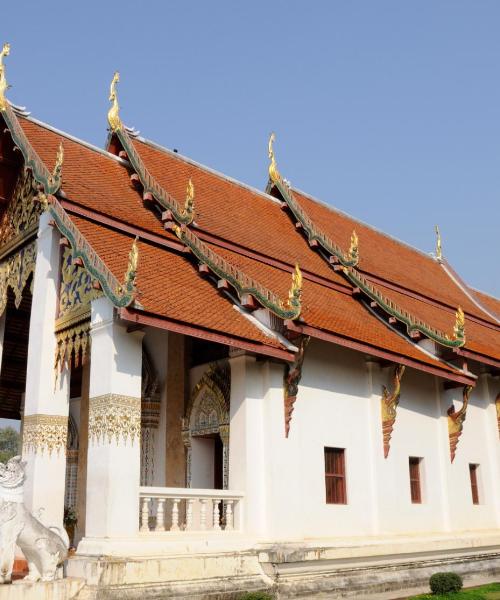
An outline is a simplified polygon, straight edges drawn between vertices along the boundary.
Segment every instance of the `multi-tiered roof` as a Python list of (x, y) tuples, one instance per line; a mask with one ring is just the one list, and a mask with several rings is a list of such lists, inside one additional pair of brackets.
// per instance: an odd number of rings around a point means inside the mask
[(154, 326), (292, 361), (297, 351), (296, 339), (301, 333), (466, 384), (473, 384), (476, 376), (469, 370), (474, 363), (493, 370), (500, 370), (500, 300), (472, 289), (460, 280), (443, 257), (424, 254), (292, 188), (278, 170), (271, 139), (269, 181), (266, 191), (256, 190), (138, 136), (121, 124), (114, 76), (110, 92), (109, 136), (106, 150), (101, 150), (40, 122), (13, 108), (2, 96), (0, 114), (4, 122), (2, 146), (7, 157), (9, 145), (20, 149), (24, 161), (17, 160), (11, 168), (29, 167), (40, 186), (41, 196), (59, 229), (98, 287), (117, 307), (123, 320)]

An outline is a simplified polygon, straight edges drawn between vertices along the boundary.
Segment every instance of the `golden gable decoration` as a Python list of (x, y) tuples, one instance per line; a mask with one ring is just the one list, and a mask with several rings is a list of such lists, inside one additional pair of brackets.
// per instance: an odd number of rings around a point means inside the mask
[(65, 365), (77, 367), (86, 362), (90, 344), (90, 321), (91, 301), (101, 296), (102, 292), (94, 286), (92, 278), (84, 267), (74, 258), (70, 247), (66, 247), (63, 252), (61, 262), (61, 280), (60, 287), (58, 317), (56, 321), (56, 338), (57, 344), (56, 348), (55, 367), (62, 370)]

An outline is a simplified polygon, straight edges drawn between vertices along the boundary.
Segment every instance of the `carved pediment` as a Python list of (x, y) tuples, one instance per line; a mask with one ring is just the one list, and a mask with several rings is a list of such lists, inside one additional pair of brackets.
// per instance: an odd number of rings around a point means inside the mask
[(42, 206), (37, 199), (37, 191), (35, 183), (30, 170), (23, 170), (17, 181), (12, 198), (5, 212), (2, 217), (0, 225), (0, 253), (4, 255), (12, 248), (22, 241), (26, 237), (34, 233), (37, 229), (40, 215), (43, 210)]

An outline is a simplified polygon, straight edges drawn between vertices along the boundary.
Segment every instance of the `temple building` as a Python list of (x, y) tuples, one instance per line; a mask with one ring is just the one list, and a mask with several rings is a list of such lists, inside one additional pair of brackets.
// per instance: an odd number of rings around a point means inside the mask
[[(20, 420), (23, 459), (27, 464), (24, 503), (48, 525), (67, 523), (75, 550), (66, 567), (65, 598), (180, 598), (236, 597), (235, 592), (267, 589), (282, 598), (341, 593), (356, 596), (384, 590), (399, 590), (423, 583), (435, 571), (457, 571), (468, 581), (500, 574), (500, 300), (469, 287), (446, 260), (439, 235), (435, 251), (427, 255), (295, 189), (280, 172), (271, 135), (267, 187), (259, 191), (140, 136), (123, 124), (117, 97), (118, 73), (111, 82), (108, 139), (103, 150), (37, 120), (7, 100), (6, 44), (0, 56), (0, 417)], [(492, 240), (490, 259), (498, 278), (499, 240)]]

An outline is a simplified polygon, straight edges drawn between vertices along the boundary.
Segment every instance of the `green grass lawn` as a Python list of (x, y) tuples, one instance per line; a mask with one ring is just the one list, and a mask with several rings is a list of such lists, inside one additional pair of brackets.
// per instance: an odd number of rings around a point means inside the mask
[(407, 600), (500, 600), (500, 583), (494, 583), (474, 588), (466, 589), (456, 593), (452, 593), (443, 595), (425, 594), (411, 597)]

